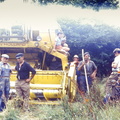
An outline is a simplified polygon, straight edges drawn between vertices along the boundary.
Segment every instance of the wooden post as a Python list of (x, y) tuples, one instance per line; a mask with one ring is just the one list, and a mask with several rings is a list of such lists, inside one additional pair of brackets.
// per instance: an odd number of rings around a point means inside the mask
[[(86, 68), (84, 64), (84, 67), (85, 77), (87, 88), (88, 94), (89, 96), (89, 87), (87, 75)], [(85, 62), (84, 57), (84, 49), (82, 49), (82, 56), (83, 62)]]

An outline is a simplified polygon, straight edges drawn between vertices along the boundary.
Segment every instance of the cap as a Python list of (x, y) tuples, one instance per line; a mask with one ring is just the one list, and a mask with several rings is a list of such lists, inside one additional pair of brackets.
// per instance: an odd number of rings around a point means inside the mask
[(64, 33), (60, 31), (57, 33), (57, 35), (62, 34)]
[(8, 58), (9, 60), (9, 56), (6, 54), (2, 54), (1, 56), (5, 58)]
[(15, 55), (17, 56), (16, 57), (17, 59), (24, 56), (24, 54), (23, 53), (19, 53)]
[(68, 44), (64, 43), (63, 47), (68, 47)]
[(62, 38), (61, 41), (66, 41), (66, 38)]
[(78, 55), (74, 55), (74, 58), (79, 58)]
[(115, 48), (113, 51), (113, 53), (118, 52), (120, 52), (120, 48)]
[(85, 57), (85, 55), (89, 55), (90, 56), (89, 52), (85, 52), (84, 55)]

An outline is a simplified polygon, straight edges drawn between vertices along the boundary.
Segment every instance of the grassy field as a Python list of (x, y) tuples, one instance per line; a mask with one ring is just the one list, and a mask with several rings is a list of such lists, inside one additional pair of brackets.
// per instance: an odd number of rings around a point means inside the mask
[(9, 101), (8, 104), (7, 109), (4, 111), (0, 113), (0, 120), (120, 120), (120, 103), (108, 105), (104, 105), (102, 101), (103, 99), (104, 84), (103, 81), (92, 87), (91, 92), (88, 98), (90, 100), (86, 102), (84, 102), (79, 94), (78, 93), (75, 100), (73, 103), (69, 103), (68, 101), (68, 97), (66, 96), (60, 103), (62, 104), (58, 105), (30, 105), (30, 112), (25, 113), (22, 109), (18, 108), (14, 108), (13, 101)]

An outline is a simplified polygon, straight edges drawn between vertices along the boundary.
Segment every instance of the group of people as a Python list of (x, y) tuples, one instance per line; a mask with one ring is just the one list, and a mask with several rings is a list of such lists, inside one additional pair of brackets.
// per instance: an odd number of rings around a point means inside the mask
[(66, 55), (69, 55), (68, 51), (70, 50), (70, 49), (66, 43), (66, 36), (62, 33), (64, 32), (59, 32), (58, 31), (57, 36), (55, 40), (55, 43), (53, 51), (56, 51), (57, 49), (57, 51), (62, 53)]
[[(30, 88), (29, 84), (32, 79), (36, 73), (36, 71), (30, 66), (31, 65), (27, 63), (24, 59), (24, 54), (22, 53), (18, 53), (16, 56), (17, 63), (16, 64), (15, 68), (11, 69), (11, 68), (8, 62), (9, 60), (9, 56), (7, 54), (3, 54), (1, 55), (0, 70), (0, 111), (4, 111), (2, 110), (6, 108), (6, 102), (7, 102), (9, 98), (10, 86), (10, 73), (11, 75), (12, 71), (15, 71), (16, 69), (17, 73), (17, 79), (15, 83), (15, 87), (16, 91), (18, 97), (23, 100), (23, 107), (24, 111), (29, 111), (29, 102), (28, 104), (29, 100), (30, 92)], [(30, 72), (32, 73), (30, 77)]]
[[(87, 87), (86, 78), (87, 76), (87, 79), (89, 87), (93, 86), (92, 85), (92, 83), (96, 76), (97, 71), (97, 67), (94, 62), (90, 59), (90, 55), (89, 52), (85, 52), (84, 55), (84, 61), (82, 60), (83, 61), (79, 61), (79, 59), (78, 55), (74, 55), (73, 60), (73, 62), (76, 66), (77, 83), (78, 85), (79, 91), (82, 96), (83, 96), (84, 98), (87, 91)], [(86, 68), (86, 75), (85, 72), (84, 65)]]
[[(87, 75), (87, 79), (89, 88), (91, 88), (93, 82), (96, 76), (97, 71), (97, 67), (94, 62), (90, 59), (90, 54), (87, 52), (85, 52), (84, 55), (84, 61), (79, 61), (79, 59), (78, 55), (74, 55), (72, 64), (73, 62), (76, 66), (76, 68), (77, 82), (79, 91), (81, 95), (85, 98), (85, 94), (87, 93), (87, 88), (86, 77)], [(114, 98), (113, 93), (115, 91), (112, 91), (112, 80), (116, 80), (114, 81), (120, 80), (120, 75), (117, 73), (120, 73), (120, 48), (115, 48), (113, 52), (115, 56), (114, 60), (111, 65), (112, 69), (111, 75), (109, 77), (106, 83), (105, 92), (105, 96), (104, 103), (108, 102), (111, 98), (112, 97)], [(86, 76), (85, 73), (85, 67), (86, 69)]]
[[(120, 82), (120, 73), (119, 75), (120, 71), (120, 48), (115, 48), (113, 51), (113, 52), (115, 56), (114, 60), (111, 65), (112, 69), (111, 75), (109, 77), (106, 83), (106, 87), (105, 92), (106, 90), (106, 95), (104, 101), (106, 103), (112, 99), (116, 98), (115, 97), (116, 92), (115, 94), (114, 92), (116, 91), (112, 91), (112, 81), (114, 81), (118, 82), (119, 81)], [(120, 97), (120, 93), (118, 89), (119, 94), (118, 97)], [(120, 85), (120, 83), (118, 84)]]
[[(17, 72), (17, 79), (15, 83), (15, 87), (17, 95), (19, 98), (23, 99), (23, 108), (25, 111), (29, 111), (29, 104), (30, 88), (29, 84), (31, 80), (32, 80), (36, 73), (35, 69), (30, 66), (24, 59), (24, 54), (22, 53), (18, 53), (17, 55), (16, 53), (16, 58), (17, 62), (15, 68), (13, 69), (11, 69), (9, 62), (8, 64), (9, 58), (10, 57), (6, 54), (2, 54), (1, 56), (0, 69), (0, 111), (4, 111), (2, 110), (6, 108), (6, 102), (7, 102), (9, 98), (10, 86), (10, 75), (15, 69)], [(93, 61), (91, 60), (89, 52), (85, 52), (84, 55), (84, 61), (79, 61), (79, 59), (78, 55), (74, 55), (73, 60), (73, 62), (76, 66), (76, 71), (78, 87), (82, 96), (85, 96), (87, 89), (86, 76), (87, 74), (87, 78), (89, 87), (93, 86), (92, 85), (92, 83), (96, 76), (97, 71), (97, 67)], [(119, 76), (118, 75), (118, 71), (120, 71), (120, 49), (118, 48), (117, 48), (112, 52), (115, 54), (115, 58), (112, 64), (112, 72), (109, 78), (106, 83), (106, 96), (109, 97), (110, 97), (111, 93), (111, 80), (118, 80)], [(86, 69), (86, 75), (85, 75), (85, 71), (84, 66)], [(32, 73), (30, 76), (30, 72)]]

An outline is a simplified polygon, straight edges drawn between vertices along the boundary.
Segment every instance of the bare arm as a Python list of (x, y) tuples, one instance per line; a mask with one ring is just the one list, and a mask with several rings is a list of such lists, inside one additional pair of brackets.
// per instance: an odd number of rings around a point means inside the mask
[(85, 62), (82, 62), (82, 64), (78, 66), (78, 71), (80, 71), (85, 64)]
[(34, 78), (35, 74), (32, 74), (30, 78), (25, 80), (27, 81), (25, 82), (29, 82)]
[(94, 71), (91, 75), (90, 77), (93, 79), (95, 79), (97, 71), (97, 69), (95, 70)]
[(97, 72), (97, 67), (93, 61), (93, 68), (94, 70), (93, 73), (89, 76), (93, 79), (95, 79)]
[(36, 73), (35, 69), (33, 68), (28, 64), (28, 68), (31, 73), (32, 73), (30, 77), (27, 79), (26, 78), (26, 82), (30, 82), (32, 80)]
[(113, 62), (112, 63), (111, 67), (113, 68), (117, 68), (117, 64)]
[(11, 67), (11, 71), (16, 71), (15, 67)]

